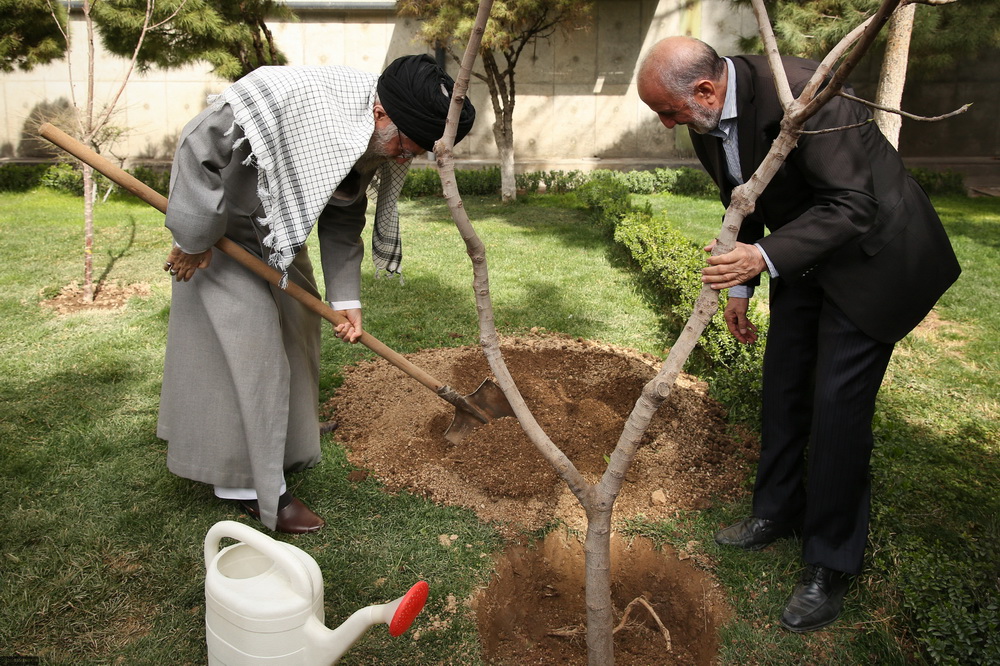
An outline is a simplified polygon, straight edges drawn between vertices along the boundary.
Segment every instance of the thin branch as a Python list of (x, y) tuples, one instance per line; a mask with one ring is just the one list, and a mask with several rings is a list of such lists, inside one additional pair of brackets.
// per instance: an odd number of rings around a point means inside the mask
[(174, 19), (186, 4), (187, 0), (183, 0), (171, 14), (158, 23), (151, 23), (156, 0), (147, 0), (146, 13), (137, 43), (120, 86), (110, 102), (106, 106), (104, 112), (92, 129), (92, 135), (98, 132), (109, 122), (114, 109), (125, 89), (135, 68), (141, 48), (148, 33), (153, 30), (160, 27)]
[(752, 0), (752, 6), (759, 28), (765, 51), (775, 84), (780, 104), (786, 111), (792, 105), (794, 98), (788, 82), (787, 76), (781, 63), (781, 57), (771, 23), (768, 18), (767, 10), (764, 4), (764, 0)]
[(546, 435), (527, 406), (504, 361), (500, 351), (490, 295), (486, 249), (469, 220), (456, 183), (453, 152), (458, 120), (477, 53), (481, 53), (480, 44), (493, 0), (481, 0), (476, 19), (455, 84), (444, 134), (435, 144), (434, 149), (443, 191), (455, 224), (465, 242), (467, 252), (473, 264), (473, 287), (479, 316), (480, 342), (498, 384), (506, 396), (523, 430), (584, 506), (588, 506), (591, 486), (571, 461)]
[(893, 11), (898, 7), (900, 0), (883, 0), (882, 4), (871, 19), (857, 43), (834, 73), (827, 87), (817, 93), (815, 97), (807, 103), (803, 111), (802, 121), (812, 116), (841, 89), (859, 62), (870, 49), (882, 27), (887, 23)]
[(63, 36), (65, 44), (65, 54), (69, 86), (70, 101), (76, 113), (74, 114), (77, 125), (77, 129), (81, 137), (85, 134), (85, 130), (78, 103), (77, 102), (73, 74), (70, 39), (69, 14), (67, 10), (67, 24), (65, 30), (58, 20), (57, 15), (54, 9), (52, 0), (47, 0), (50, 12), (60, 32)]
[(834, 65), (843, 57), (849, 47), (855, 43), (864, 33), (874, 17), (871, 17), (847, 34), (838, 44), (833, 47), (823, 59), (813, 76), (801, 93), (803, 99), (812, 99), (819, 88), (833, 69)]
[(903, 117), (918, 121), (927, 122), (935, 122), (947, 119), (961, 114), (967, 111), (972, 105), (972, 103), (966, 103), (961, 107), (951, 112), (942, 115), (929, 117), (912, 114), (902, 110), (878, 104), (849, 94), (840, 90), (839, 95), (847, 99), (861, 103), (869, 107), (890, 113), (894, 113)]
[(800, 135), (816, 135), (827, 134), (856, 128), (864, 126), (874, 121), (874, 118), (869, 118), (865, 120), (854, 124), (818, 130), (801, 130), (797, 133)]
[(582, 623), (577, 625), (570, 625), (551, 630), (547, 632), (547, 635), (564, 638), (569, 638), (586, 633), (586, 627)]

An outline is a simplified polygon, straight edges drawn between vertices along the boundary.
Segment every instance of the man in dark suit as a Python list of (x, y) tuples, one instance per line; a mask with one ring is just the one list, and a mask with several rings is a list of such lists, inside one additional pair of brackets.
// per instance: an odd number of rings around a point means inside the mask
[[(876, 396), (895, 344), (918, 324), (961, 271), (940, 221), (924, 192), (908, 175), (897, 152), (881, 134), (863, 104), (837, 96), (806, 123), (805, 130), (840, 130), (802, 135), (742, 225), (735, 250), (709, 259), (702, 280), (716, 289), (730, 288), (724, 315), (730, 331), (741, 343), (754, 343), (757, 330), (747, 318), (748, 304), (761, 272), (769, 271), (771, 323), (764, 360), (761, 453), (754, 489), (752, 516), (715, 534), (717, 543), (756, 551), (783, 537), (801, 533), (805, 567), (780, 620), (791, 631), (810, 631), (828, 625), (839, 617), (851, 578), (861, 570), (868, 530), (870, 495), (869, 465), (873, 442), (871, 426)], [(668, 128), (687, 124), (698, 157), (720, 188), (722, 202), (728, 206), (734, 189), (756, 171), (778, 133), (783, 114), (766, 58), (756, 56), (719, 57), (711, 47), (693, 38), (672, 37), (655, 44), (639, 65), (638, 94)], [(818, 65), (810, 60), (782, 59), (794, 95), (802, 89)]]

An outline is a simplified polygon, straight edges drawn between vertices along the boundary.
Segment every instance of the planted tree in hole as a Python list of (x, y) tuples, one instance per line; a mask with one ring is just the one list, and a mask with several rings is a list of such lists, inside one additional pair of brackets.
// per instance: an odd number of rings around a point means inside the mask
[[(707, 285), (703, 286), (691, 316), (657, 375), (646, 384), (628, 419), (601, 480), (595, 484), (587, 481), (563, 452), (546, 436), (526, 405), (503, 360), (493, 315), (485, 248), (468, 219), (455, 180), (453, 148), (458, 115), (468, 88), (469, 77), (490, 10), (491, 0), (481, 1), (457, 79), (445, 134), (434, 147), (445, 197), (473, 264), (473, 285), (479, 317), (480, 341), (491, 368), (526, 434), (566, 483), (587, 513), (587, 529), (585, 545), (588, 662), (595, 666), (614, 664), (613, 634), (615, 630), (610, 581), (610, 544), (612, 508), (643, 436), (656, 410), (672, 392), (675, 381), (705, 327), (718, 307), (719, 292)], [(757, 171), (735, 190), (712, 254), (719, 255), (733, 249), (740, 226), (789, 153), (794, 149), (806, 121), (834, 96), (842, 93), (844, 82), (902, 0), (884, 0), (876, 12), (833, 47), (799, 97), (793, 98), (763, 1), (753, 0), (755, 15), (785, 114), (780, 133)], [(932, 5), (940, 0), (913, 0)], [(840, 131), (849, 128), (831, 128), (823, 131)]]
[[(482, 58), (481, 71), (471, 71), (472, 75), (485, 82), (489, 90), (494, 115), (493, 134), (500, 155), (501, 171), (501, 194), (504, 202), (516, 200), (516, 186), (514, 170), (513, 116), (516, 99), (516, 68), (526, 48), (541, 39), (549, 38), (560, 29), (568, 30), (589, 24), (592, 0), (501, 0), (492, 4), (491, 14), (477, 47)], [(455, 61), (460, 61), (454, 47), (468, 40), (474, 23), (469, 19), (475, 7), (474, 0), (402, 0), (397, 4), (400, 15), (421, 18), (420, 38), (432, 47), (444, 46)]]

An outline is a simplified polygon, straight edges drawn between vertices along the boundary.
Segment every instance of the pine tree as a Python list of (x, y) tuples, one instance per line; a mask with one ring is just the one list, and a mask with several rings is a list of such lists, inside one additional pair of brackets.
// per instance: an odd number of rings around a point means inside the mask
[(51, 9), (47, 0), (0, 0), (0, 71), (9, 72), (19, 69), (27, 71), (38, 65), (43, 65), (64, 57), (64, 46), (59, 25), (66, 26), (66, 9), (60, 4), (54, 4)]
[[(995, 0), (962, 0), (950, 4), (938, 6), (917, 6), (909, 54), (910, 66), (919, 70), (950, 66), (958, 59), (976, 55), (1000, 45), (1000, 3)], [(783, 54), (811, 58), (819, 58), (878, 7), (878, 0), (766, 0), (765, 4), (772, 19), (779, 49)], [(746, 52), (760, 52), (760, 38), (755, 35), (741, 40), (740, 49)], [(884, 32), (877, 43), (884, 44), (887, 36)], [(749, 4), (749, 0), (733, 0), (738, 4)]]
[[(234, 81), (260, 66), (286, 64), (287, 58), (276, 46), (266, 23), (267, 19), (294, 20), (295, 16), (284, 4), (270, 0), (156, 0), (153, 24), (174, 12), (179, 12), (168, 24), (147, 34), (137, 61), (139, 72), (155, 67), (169, 69), (200, 60), (211, 64), (215, 75)], [(105, 0), (94, 7), (94, 19), (100, 33), (102, 45), (110, 52), (123, 57), (131, 57), (145, 16), (147, 0)]]

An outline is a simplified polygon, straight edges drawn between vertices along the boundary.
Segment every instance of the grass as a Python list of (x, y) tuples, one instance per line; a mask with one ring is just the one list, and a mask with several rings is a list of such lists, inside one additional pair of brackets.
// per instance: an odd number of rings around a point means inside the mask
[[(172, 476), (164, 468), (165, 445), (154, 435), (170, 287), (160, 268), (168, 238), (159, 213), (136, 202), (111, 201), (98, 207), (95, 273), (122, 284), (148, 283), (149, 296), (133, 298), (124, 310), (60, 315), (38, 305), (81, 274), (81, 200), (42, 189), (26, 194), (0, 194), (0, 460), (0, 491), (7, 502), (0, 519), (0, 656), (38, 655), (44, 663), (204, 663), (202, 540), (209, 525), (240, 515), (201, 486)], [(1000, 285), (1000, 207), (995, 200), (936, 199), (966, 272), (938, 305), (935, 323), (899, 344), (880, 396), (873, 467), (874, 501), (869, 570), (851, 593), (844, 619), (834, 630), (800, 637), (777, 629), (775, 621), (799, 565), (797, 542), (786, 542), (756, 555), (723, 551), (710, 542), (713, 529), (746, 513), (747, 500), (681, 516), (671, 523), (631, 522), (627, 531), (674, 543), (698, 542), (737, 610), (722, 634), (722, 663), (909, 663), (921, 661), (915, 627), (935, 625), (904, 600), (933, 600), (922, 583), (926, 552), (945, 552), (960, 566), (941, 580), (960, 588), (972, 545), (997, 555), (1000, 467), (995, 354), (1000, 335), (1000, 314), (988, 304)], [(329, 522), (322, 534), (307, 538), (279, 537), (308, 551), (323, 569), (327, 623), (334, 626), (359, 607), (392, 599), (420, 578), (429, 581), (433, 596), (416, 626), (421, 637), (391, 640), (379, 627), (368, 632), (341, 663), (479, 664), (474, 621), (462, 604), (490, 575), (491, 557), (504, 546), (494, 530), (466, 511), (441, 507), (407, 494), (386, 494), (375, 481), (348, 482), (351, 467), (333, 437), (326, 436), (322, 466), (289, 481)], [(509, 207), (474, 197), (465, 202), (488, 251), (493, 300), (499, 331), (508, 335), (539, 327), (659, 354), (674, 336), (630, 272), (626, 260), (589, 224), (572, 196), (536, 196)], [(478, 343), (469, 263), (443, 202), (432, 199), (403, 204), (405, 284), (365, 277), (365, 328), (399, 351)], [(662, 196), (649, 198), (698, 243), (715, 235), (722, 212), (718, 202)], [(340, 384), (339, 369), (371, 354), (324, 334), (322, 394), (326, 397)], [(986, 587), (972, 603), (997, 603), (998, 590)], [(457, 547), (444, 549), (437, 540), (440, 534), (458, 535)]]

